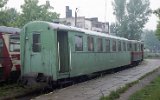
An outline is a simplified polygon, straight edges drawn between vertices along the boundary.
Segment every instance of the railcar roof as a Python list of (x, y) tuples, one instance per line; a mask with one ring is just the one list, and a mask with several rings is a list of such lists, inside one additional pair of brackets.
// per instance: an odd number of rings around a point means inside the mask
[(15, 34), (20, 33), (21, 30), (19, 28), (9, 27), (4, 26), (0, 26), (0, 32), (7, 33), (13, 34), (11, 33)]
[(133, 43), (138, 43), (136, 42), (141, 43), (142, 43), (142, 41), (134, 40), (127, 40)]
[(35, 21), (30, 23), (45, 23), (49, 25), (50, 27), (50, 28), (54, 29), (65, 30), (76, 31), (84, 33), (84, 34), (93, 35), (105, 37), (116, 39), (128, 41), (133, 42), (138, 42), (142, 43), (140, 41), (134, 40), (128, 40), (127, 38), (119, 37), (107, 34), (99, 32), (88, 30), (84, 29), (71, 26), (67, 26), (62, 24), (53, 23), (44, 21)]
[(47, 23), (49, 24), (51, 28), (55, 29), (68, 30), (81, 32), (85, 34), (93, 35), (105, 37), (117, 39), (124, 40), (128, 40), (128, 39), (121, 37), (114, 36), (107, 34), (99, 32), (93, 31), (88, 30), (74, 27), (72, 26), (68, 26), (61, 24), (51, 23)]

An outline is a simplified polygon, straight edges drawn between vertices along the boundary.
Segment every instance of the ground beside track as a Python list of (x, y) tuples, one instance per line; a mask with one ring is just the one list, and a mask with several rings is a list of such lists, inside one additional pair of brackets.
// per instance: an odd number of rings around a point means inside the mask
[(43, 95), (35, 98), (35, 100), (97, 100), (103, 95), (109, 95), (111, 91), (114, 91), (121, 87), (125, 86), (125, 84), (133, 82), (137, 80), (141, 77), (150, 72), (151, 72), (156, 69), (159, 68), (160, 64), (160, 60), (156, 59), (146, 59), (141, 65), (128, 69), (112, 74), (108, 75), (92, 80), (82, 83), (78, 84), (65, 88), (58, 90), (56, 90), (48, 94)]
[[(147, 84), (149, 79), (150, 81), (149, 77), (146, 81), (143, 81), (140, 86), (142, 86), (142, 89), (139, 90), (135, 92), (130, 96), (128, 97), (130, 98), (125, 100), (129, 100), (160, 100), (160, 93), (159, 95), (160, 91), (160, 70), (155, 74), (159, 74), (158, 77), (155, 77), (152, 75), (150, 75), (154, 77), (152, 77), (150, 77), (154, 79), (153, 80), (149, 82), (150, 83), (146, 85), (146, 82)], [(144, 89), (143, 87), (144, 85)], [(124, 100), (126, 99), (122, 99)]]

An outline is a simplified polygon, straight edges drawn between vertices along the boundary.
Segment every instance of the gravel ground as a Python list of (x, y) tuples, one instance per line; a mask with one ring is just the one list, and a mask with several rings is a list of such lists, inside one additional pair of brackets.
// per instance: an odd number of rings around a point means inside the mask
[[(112, 74), (104, 76), (100, 78), (89, 81), (71, 86), (69, 87), (58, 90), (56, 90), (48, 94), (47, 94), (34, 98), (36, 100), (99, 100), (100, 97), (104, 94), (104, 95), (108, 95), (110, 92), (115, 90), (121, 87), (125, 86), (125, 84), (130, 83), (137, 80), (141, 77), (150, 72), (151, 72), (156, 69), (159, 68), (160, 64), (160, 60), (154, 59), (146, 59), (142, 64), (136, 67), (135, 67), (128, 69)], [(123, 99), (121, 100), (125, 100), (127, 99)]]

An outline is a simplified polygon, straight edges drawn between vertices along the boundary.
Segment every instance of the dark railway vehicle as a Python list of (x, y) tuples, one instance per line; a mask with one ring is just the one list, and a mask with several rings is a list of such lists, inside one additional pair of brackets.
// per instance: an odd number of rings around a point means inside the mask
[(17, 78), (20, 73), (20, 35), (19, 37), (20, 29), (18, 28), (8, 27), (4, 26), (0, 26), (0, 82), (8, 80), (10, 78)]
[(96, 72), (100, 72), (106, 70), (116, 68), (122, 66), (129, 65), (133, 63), (143, 61), (143, 44), (139, 41), (133, 40), (129, 40), (125, 38), (117, 37), (102, 33), (91, 31), (73, 27), (52, 23), (40, 21), (34, 21), (36, 22), (31, 22), (25, 25), (20, 35), (21, 39), (21, 62), (22, 66), (21, 73), (22, 80), (24, 80), (27, 84), (27, 80), (31, 79), (36, 81), (53, 82), (57, 82), (58, 80), (80, 76), (92, 74)]

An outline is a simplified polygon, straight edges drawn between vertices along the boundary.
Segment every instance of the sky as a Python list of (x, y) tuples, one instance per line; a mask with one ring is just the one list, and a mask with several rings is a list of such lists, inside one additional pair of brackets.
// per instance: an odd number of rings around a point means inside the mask
[[(74, 17), (74, 12), (77, 7), (78, 9), (78, 16), (85, 16), (87, 18), (94, 17), (98, 17), (100, 22), (101, 20), (102, 22), (107, 21), (111, 23), (111, 22), (115, 22), (115, 16), (113, 14), (113, 9), (112, 4), (113, 0), (49, 0), (52, 7), (53, 5), (55, 11), (59, 13), (61, 18), (65, 17), (65, 6), (71, 6), (69, 7), (73, 10), (72, 11)], [(148, 29), (155, 30), (157, 25), (158, 18), (154, 15), (152, 14), (149, 18), (149, 22), (145, 25), (145, 29)], [(9, 0), (7, 4), (7, 7), (12, 8), (10, 7), (16, 8), (19, 12), (20, 10), (21, 12), (20, 7), (24, 2), (24, 0)], [(150, 8), (153, 10), (160, 8), (160, 0), (150, 0)], [(45, 0), (39, 0), (40, 4), (43, 4), (47, 1)]]

